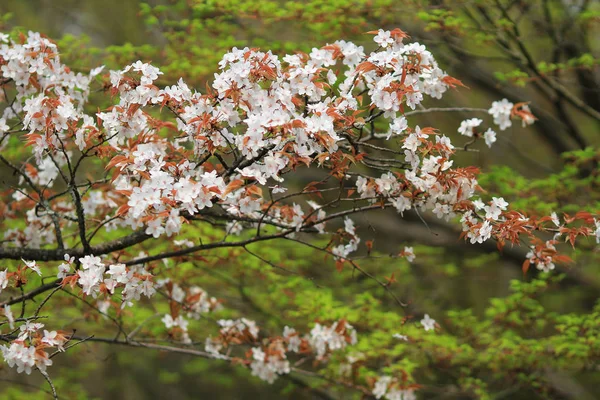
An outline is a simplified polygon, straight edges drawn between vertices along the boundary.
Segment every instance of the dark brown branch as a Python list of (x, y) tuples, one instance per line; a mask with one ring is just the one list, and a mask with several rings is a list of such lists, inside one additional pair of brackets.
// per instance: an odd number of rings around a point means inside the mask
[(80, 248), (62, 249), (43, 249), (20, 247), (0, 247), (0, 259), (7, 259), (18, 260), (23, 259), (41, 261), (60, 261), (64, 260), (64, 255), (67, 254), (74, 257), (81, 257), (87, 254), (101, 255), (125, 249), (142, 242), (152, 237), (144, 232), (144, 230), (139, 230), (125, 237), (96, 246), (90, 247), (89, 253)]
[(152, 256), (149, 256), (131, 260), (125, 263), (127, 266), (145, 263), (169, 258), (178, 257), (204, 250), (229, 247), (242, 247), (252, 243), (280, 238), (295, 232), (295, 229), (289, 229), (279, 233), (266, 236), (256, 237), (250, 239), (234, 242), (225, 242), (223, 241), (214, 243), (202, 244), (195, 246), (175, 251), (167, 252)]
[(61, 279), (57, 279), (52, 282), (41, 286), (21, 296), (15, 298), (11, 298), (8, 300), (0, 304), (1, 306), (10, 305), (33, 299), (35, 297), (38, 295), (57, 288), (61, 281)]

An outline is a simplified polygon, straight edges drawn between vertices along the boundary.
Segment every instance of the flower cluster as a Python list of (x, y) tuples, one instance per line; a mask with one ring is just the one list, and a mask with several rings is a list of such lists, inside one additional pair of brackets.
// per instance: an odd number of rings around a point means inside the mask
[(433, 319), (427, 314), (425, 314), (423, 319), (420, 322), (423, 327), (426, 330), (424, 331), (434, 330), (435, 328), (436, 321)]
[[(242, 186), (250, 181), (265, 185), (268, 179), (283, 182), (283, 174), (300, 161), (307, 164), (313, 154), (324, 154), (323, 162), (333, 162), (331, 155), (341, 150), (338, 143), (344, 139), (339, 133), (345, 126), (353, 128), (362, 122), (350, 117), (360, 107), (352, 92), (362, 87), (367, 89), (373, 106), (383, 110), (386, 117), (394, 117), (391, 132), (398, 134), (407, 128), (406, 118), (395, 118), (404, 102), (413, 109), (427, 96), (438, 98), (450, 87), (445, 73), (439, 68), (432, 55), (420, 43), (403, 44), (404, 32), (396, 30), (376, 32), (375, 40), (382, 50), (366, 55), (362, 47), (341, 40), (305, 55), (288, 55), (281, 59), (271, 53), (248, 49), (234, 49), (224, 56), (212, 86), (214, 94), (195, 93), (181, 80), (176, 85), (160, 89), (153, 82), (161, 74), (157, 68), (138, 62), (118, 71), (111, 71), (110, 80), (114, 93), (119, 95), (119, 104), (109, 111), (98, 114), (114, 148), (120, 149), (108, 165), (116, 168), (115, 188), (128, 196), (127, 204), (120, 208), (124, 218), (116, 223), (134, 228), (145, 225), (147, 234), (158, 237), (164, 234), (170, 236), (179, 232), (183, 219), (221, 203), (232, 218), (259, 219), (280, 227), (300, 227), (311, 222), (321, 231), (325, 225), (314, 222), (325, 217), (322, 209), (310, 220), (299, 205), (280, 205), (269, 207), (269, 215), (261, 217), (259, 211), (264, 208), (264, 199), (259, 193)], [(185, 142), (191, 143), (195, 155), (200, 156), (227, 148), (247, 160), (235, 159), (231, 168), (217, 169), (187, 161), (174, 163), (170, 160), (184, 151)], [(156, 104), (168, 107), (175, 115), (175, 127), (155, 120), (142, 109)], [(155, 134), (156, 126), (165, 126), (183, 133), (174, 143)], [(334, 91), (334, 85), (340, 77), (332, 68), (341, 62), (346, 69), (344, 79)], [(342, 259), (359, 243), (355, 240), (337, 251)], [(125, 139), (133, 139), (126, 150), (123, 146)]]
[(526, 257), (527, 257), (526, 263), (530, 264), (535, 265), (537, 269), (544, 272), (548, 272), (555, 269), (554, 257), (557, 253), (556, 247), (554, 245), (557, 241), (552, 240), (544, 242), (541, 242), (536, 245), (530, 246), (531, 250), (527, 253)]
[(526, 103), (519, 103), (515, 104), (503, 98), (502, 100), (493, 102), (491, 107), (488, 111), (489, 114), (493, 116), (494, 122), (502, 131), (513, 125), (512, 124), (511, 118), (515, 117), (521, 119), (523, 127), (533, 124), (536, 120), (529, 107)]
[(184, 318), (183, 313), (188, 317), (196, 320), (200, 319), (202, 314), (208, 313), (222, 308), (219, 302), (215, 297), (211, 297), (201, 288), (197, 286), (190, 286), (187, 290), (167, 279), (157, 283), (158, 288), (166, 288), (170, 301), (170, 313), (163, 316), (162, 321), (167, 329), (171, 330), (171, 334), (177, 333), (181, 333), (181, 341), (184, 343), (191, 343), (188, 330), (189, 321)]
[(389, 376), (382, 376), (377, 379), (374, 385), (372, 392), (373, 396), (377, 399), (383, 398), (389, 400), (416, 400), (416, 396), (413, 388), (402, 389), (402, 387), (399, 383), (397, 379)]
[(318, 360), (324, 360), (327, 354), (344, 348), (349, 344), (355, 344), (357, 340), (355, 329), (345, 321), (341, 320), (333, 323), (330, 327), (317, 323), (307, 336), (302, 337), (292, 328), (285, 326), (282, 337), (271, 338), (267, 346), (253, 348), (250, 366), (252, 374), (272, 384), (278, 375), (290, 373), (290, 365), (285, 352), (308, 354), (314, 354)]
[(115, 288), (122, 288), (121, 293), (122, 307), (133, 305), (133, 300), (139, 300), (141, 295), (151, 297), (156, 291), (154, 287), (153, 276), (146, 269), (141, 266), (134, 266), (128, 267), (123, 264), (115, 264), (107, 265), (103, 263), (100, 257), (90, 255), (79, 258), (80, 269), (73, 274), (69, 274), (70, 270), (70, 265), (74, 263), (74, 259), (66, 255), (65, 258), (66, 262), (61, 264), (58, 268), (59, 270), (57, 277), (62, 279), (62, 286), (70, 285), (73, 287), (78, 284), (81, 288), (84, 295), (96, 298), (101, 294), (108, 296), (112, 296), (115, 292)]
[(252, 355), (252, 360), (250, 367), (253, 375), (271, 384), (277, 379), (277, 375), (287, 374), (290, 373), (290, 365), (285, 353), (285, 349), (281, 341), (272, 341), (264, 352), (260, 347), (255, 347), (251, 349)]
[(484, 139), (487, 146), (490, 147), (496, 142), (496, 132), (489, 128), (482, 134), (475, 129), (480, 126), (483, 120), (477, 118), (473, 118), (462, 121), (460, 126), (457, 131), (462, 135), (469, 137), (478, 137), (483, 136)]
[[(469, 211), (464, 214), (461, 219), (463, 226), (463, 230), (466, 234), (466, 238), (469, 239), (472, 244), (477, 243), (483, 243), (491, 237), (493, 229), (492, 223), (499, 220), (502, 212), (506, 210), (509, 204), (502, 198), (494, 198), (487, 206), (479, 199), (472, 202), (475, 211)], [(485, 216), (480, 219), (478, 217), (477, 211), (481, 210), (485, 211)]]
[(342, 236), (346, 236), (350, 239), (347, 244), (341, 244), (337, 246), (332, 249), (332, 253), (343, 260), (346, 257), (351, 253), (357, 250), (360, 240), (356, 233), (356, 229), (353, 221), (349, 218), (344, 219), (344, 229), (342, 232)]
[[(322, 325), (317, 322), (310, 333), (302, 336), (293, 328), (286, 326), (281, 336), (269, 337), (261, 340), (262, 345), (253, 347), (246, 355), (252, 374), (270, 383), (274, 382), (278, 375), (287, 374), (291, 370), (288, 358), (288, 353), (296, 353), (305, 355), (314, 355), (317, 360), (324, 361), (330, 353), (343, 349), (357, 342), (356, 332), (354, 328), (344, 320), (340, 320), (329, 326)], [(259, 329), (253, 321), (243, 318), (236, 320), (219, 320), (217, 324), (221, 327), (217, 338), (207, 337), (205, 344), (205, 350), (215, 358), (228, 358), (222, 354), (222, 350), (232, 345), (247, 344), (255, 345), (259, 343), (258, 338)]]
[(334, 323), (330, 326), (325, 326), (317, 323), (311, 331), (309, 341), (317, 356), (320, 359), (324, 357), (328, 351), (332, 351), (342, 349), (348, 344), (355, 344), (357, 340), (356, 331), (352, 326), (343, 320)]
[(61, 332), (43, 330), (43, 335), (39, 332), (44, 328), (44, 324), (27, 321), (19, 327), (19, 334), (17, 338), (8, 345), (0, 345), (0, 350), (7, 364), (11, 367), (15, 367), (18, 373), (24, 372), (29, 375), (34, 367), (39, 369), (44, 372), (47, 367), (52, 365), (52, 361), (45, 349), (53, 347), (60, 351), (64, 351), (63, 345), (68, 341), (65, 333)]
[(458, 132), (462, 135), (469, 137), (473, 137), (475, 128), (479, 127), (483, 121), (483, 120), (476, 118), (466, 120), (462, 121), (460, 127), (458, 128)]
[(216, 321), (220, 327), (219, 336), (215, 338), (209, 336), (205, 342), (205, 350), (211, 354), (218, 358), (222, 349), (226, 348), (230, 345), (235, 345), (245, 343), (254, 343), (258, 338), (259, 329), (255, 322), (246, 318), (242, 318), (237, 320), (222, 320)]

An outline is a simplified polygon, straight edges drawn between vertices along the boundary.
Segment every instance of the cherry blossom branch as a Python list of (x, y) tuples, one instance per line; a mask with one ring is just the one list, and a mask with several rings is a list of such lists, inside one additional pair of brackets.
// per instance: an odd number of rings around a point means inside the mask
[(30, 177), (19, 168), (4, 157), (0, 153), (0, 160), (6, 165), (22, 177), (37, 194), (39, 198), (38, 203), (40, 205), (47, 211), (53, 221), (55, 234), (57, 245), (59, 250), (64, 248), (64, 245), (59, 221), (56, 214), (46, 200), (45, 201), (44, 190), (38, 188), (36, 184), (32, 181)]
[(50, 387), (52, 395), (55, 400), (58, 400), (58, 397), (56, 389), (50, 377), (46, 371), (38, 368), (38, 370), (40, 373), (48, 383)]
[(162, 253), (157, 255), (138, 258), (125, 262), (126, 266), (142, 264), (154, 261), (170, 258), (178, 257), (204, 250), (229, 247), (242, 247), (252, 243), (260, 242), (284, 237), (296, 231), (293, 229), (289, 229), (277, 234), (273, 234), (235, 242), (219, 242), (199, 245), (179, 250)]
[(42, 285), (31, 291), (21, 296), (15, 298), (11, 298), (1, 303), (0, 304), (2, 306), (10, 305), (30, 300), (41, 294), (54, 289), (60, 284), (61, 280), (57, 279), (50, 283)]
[[(497, 247), (531, 241), (522, 271), (533, 265), (544, 272), (569, 259), (553, 246), (565, 238), (574, 245), (578, 237), (595, 235), (600, 241), (600, 220), (593, 213), (535, 218), (511, 209), (503, 198), (488, 199), (478, 184), (478, 168), (453, 165), (454, 145), (434, 127), (408, 126), (407, 115), (452, 111), (487, 112), (502, 131), (519, 118), (526, 126), (536, 120), (526, 102), (494, 101), (490, 109), (453, 107), (422, 109), (425, 96), (436, 98), (463, 83), (445, 74), (429, 51), (418, 43), (402, 43), (408, 35), (398, 30), (373, 32), (377, 49), (369, 54), (352, 43), (340, 41), (309, 53), (280, 57), (254, 49), (235, 49), (225, 55), (206, 94), (191, 90), (183, 80), (162, 89), (154, 84), (162, 73), (158, 68), (140, 61), (105, 75), (105, 88), (113, 106), (92, 115), (86, 114), (89, 83), (102, 69), (75, 77), (60, 62), (55, 44), (33, 32), (23, 41), (0, 46), (1, 75), (15, 78), (14, 87), (19, 93), (19, 113), (0, 118), (0, 128), (3, 132), (19, 118), (31, 156), (21, 168), (13, 168), (20, 176), (19, 185), (4, 195), (16, 204), (5, 214), (14, 221), (26, 214), (27, 228), (10, 230), (5, 237), (14, 247), (0, 247), (0, 259), (25, 259), (18, 269), (0, 271), (0, 290), (18, 288), (21, 293), (0, 304), (12, 332), (1, 339), (13, 341), (2, 349), (8, 363), (22, 372), (51, 365), (45, 347), (61, 349), (70, 340), (66, 332), (42, 330), (43, 326), (24, 317), (28, 301), (50, 291), (34, 313), (39, 314), (56, 292), (68, 286), (82, 290), (78, 293), (66, 291), (103, 315), (110, 309), (119, 309), (114, 320), (119, 330), (113, 339), (82, 339), (243, 363), (267, 382), (291, 371), (286, 353), (314, 352), (316, 362), (327, 360), (330, 351), (356, 343), (356, 330), (344, 319), (327, 326), (317, 322), (309, 335), (302, 336), (287, 325), (282, 336), (260, 338), (254, 320), (220, 320), (204, 314), (219, 308), (221, 302), (187, 279), (153, 261), (169, 259), (179, 262), (210, 249), (240, 248), (271, 267), (293, 273), (248, 248), (252, 244), (284, 238), (329, 255), (341, 269), (345, 263), (386, 290), (401, 307), (407, 307), (391, 290), (391, 277), (386, 284), (356, 262), (361, 241), (351, 215), (393, 207), (400, 215), (411, 210), (430, 228), (420, 213), (428, 211), (445, 220), (461, 218), (461, 236), (472, 244), (497, 241)], [(153, 295), (168, 302), (168, 313), (161, 318), (172, 340), (182, 343), (180, 348), (156, 336), (133, 341), (143, 322), (127, 336), (120, 310)], [(189, 318), (211, 320), (221, 327), (218, 338), (207, 338), (204, 352), (183, 344), (195, 345), (188, 333)], [(304, 167), (327, 176), (297, 192), (273, 200), (273, 195), (289, 189), (278, 185)], [(496, 141), (496, 132), (475, 117), (461, 122), (458, 132), (470, 138), (465, 147), (481, 138), (490, 146)], [(35, 261), (59, 261), (57, 279), (26, 292), (24, 288), (30, 273), (44, 274)], [(77, 184), (78, 173), (87, 158), (97, 159), (105, 185)], [(123, 237), (92, 246), (90, 241), (100, 233), (109, 238), (111, 229), (129, 232)], [(324, 248), (304, 239), (304, 233), (328, 234), (329, 242)], [(399, 382), (379, 382), (380, 397)], [(22, 304), (20, 318), (13, 318), (10, 304)], [(399, 254), (411, 262), (415, 255), (407, 246)], [(515, 61), (522, 57), (499, 38)], [(243, 300), (256, 306), (244, 292), (243, 281), (238, 287)], [(163, 117), (157, 111), (165, 106), (176, 116)], [(240, 349), (248, 349), (246, 360), (232, 356)], [(386, 143), (375, 130), (387, 126)], [(57, 232), (58, 249), (53, 249), (52, 226)], [(200, 232), (206, 223), (211, 227), (207, 240)], [(56, 189), (59, 174), (69, 187)], [(73, 167), (68, 154), (82, 153)], [(544, 232), (555, 237), (545, 241), (538, 239)], [(426, 330), (435, 322), (426, 315)], [(162, 248), (150, 237), (170, 245)], [(64, 250), (64, 239), (75, 244)], [(294, 368), (314, 357), (303, 357)], [(46, 192), (55, 200), (52, 210)], [(71, 176), (64, 173), (64, 160)]]
[(86, 232), (85, 220), (85, 216), (81, 202), (81, 197), (79, 192), (74, 186), (71, 190), (71, 192), (75, 206), (78, 223), (79, 231), (79, 237), (85, 254), (93, 254), (92, 249), (87, 239)]
[[(75, 336), (72, 339), (80, 340), (88, 342), (95, 342), (137, 348), (142, 348), (173, 353), (186, 355), (203, 358), (211, 360), (218, 360), (231, 362), (235, 359), (230, 356), (221, 354), (217, 355), (203, 351), (190, 348), (185, 348), (138, 341), (127, 341), (96, 337), (87, 337), (83, 338)], [(328, 378), (320, 374), (295, 367), (290, 367), (292, 372), (311, 377), (320, 379), (338, 385), (357, 390), (368, 396), (372, 395), (369, 389), (346, 382)]]

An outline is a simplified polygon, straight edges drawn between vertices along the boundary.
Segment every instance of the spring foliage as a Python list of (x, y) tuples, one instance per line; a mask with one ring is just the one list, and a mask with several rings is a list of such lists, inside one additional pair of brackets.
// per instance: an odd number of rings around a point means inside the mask
[[(528, 127), (537, 120), (527, 103), (502, 99), (470, 111), (480, 114), (451, 129), (467, 138), (456, 148), (442, 128), (411, 125), (411, 115), (440, 111), (428, 105), (465, 85), (442, 70), (431, 53), (400, 29), (370, 31), (374, 43), (362, 46), (341, 39), (309, 51), (281, 56), (254, 48), (232, 49), (220, 59), (214, 79), (200, 92), (180, 78), (161, 86), (162, 68), (140, 61), (109, 71), (100, 66), (78, 74), (62, 63), (56, 43), (36, 33), (18, 36), (0, 34), (0, 80), (4, 94), (0, 133), (0, 160), (14, 177), (1, 192), (4, 239), (0, 255), (7, 262), (0, 270), (1, 337), (4, 360), (19, 373), (42, 372), (55, 396), (57, 389), (51, 378), (53, 358), (67, 356), (75, 344), (99, 342), (185, 354), (232, 364), (269, 383), (292, 374), (309, 377), (311, 386), (389, 399), (413, 399), (419, 393), (438, 393), (440, 381), (463, 393), (483, 398), (512, 387), (552, 397), (552, 371), (584, 370), (597, 359), (598, 307), (586, 315), (547, 312), (540, 298), (559, 284), (556, 267), (572, 262), (562, 248), (564, 243), (590, 250), (600, 238), (598, 209), (590, 205), (530, 204), (523, 197), (510, 204), (503, 198), (547, 191), (546, 181), (505, 183), (506, 172), (495, 171), (480, 180), (477, 167), (455, 165), (454, 154), (482, 140), (492, 150), (498, 134), (516, 122)], [(441, 276), (452, 276), (456, 267), (432, 248), (406, 245), (383, 257), (356, 217), (388, 209), (401, 215), (428, 213), (457, 225), (457, 236), (474, 245), (494, 242), (499, 251), (522, 249), (522, 271), (532, 268), (543, 272), (531, 282), (513, 281), (509, 297), (492, 299), (481, 317), (469, 311), (439, 312), (434, 300), (412, 298), (406, 291), (418, 282), (410, 264), (442, 265)], [(227, 305), (223, 281), (237, 291), (244, 303), (237, 310)], [(576, 167), (598, 156), (592, 151), (571, 154)], [(305, 170), (320, 178), (300, 185), (291, 179)], [(72, 314), (85, 312), (85, 324), (65, 325)], [(323, 263), (321, 277), (308, 274), (310, 262)], [(249, 279), (253, 292), (234, 284)], [(579, 173), (568, 168), (554, 180)], [(354, 273), (361, 276), (368, 291), (353, 279)], [(481, 182), (488, 183), (495, 196), (483, 190)], [(258, 291), (261, 280), (273, 290)], [(61, 310), (49, 310), (50, 304), (62, 304)], [(563, 190), (576, 191), (577, 182)]]

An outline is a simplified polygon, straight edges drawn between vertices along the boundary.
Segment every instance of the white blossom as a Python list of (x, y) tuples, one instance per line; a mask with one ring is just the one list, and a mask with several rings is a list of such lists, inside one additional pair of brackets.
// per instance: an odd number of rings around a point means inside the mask
[(433, 319), (427, 314), (425, 314), (423, 319), (420, 321), (422, 326), (424, 327), (425, 331), (434, 330), (436, 321)]

